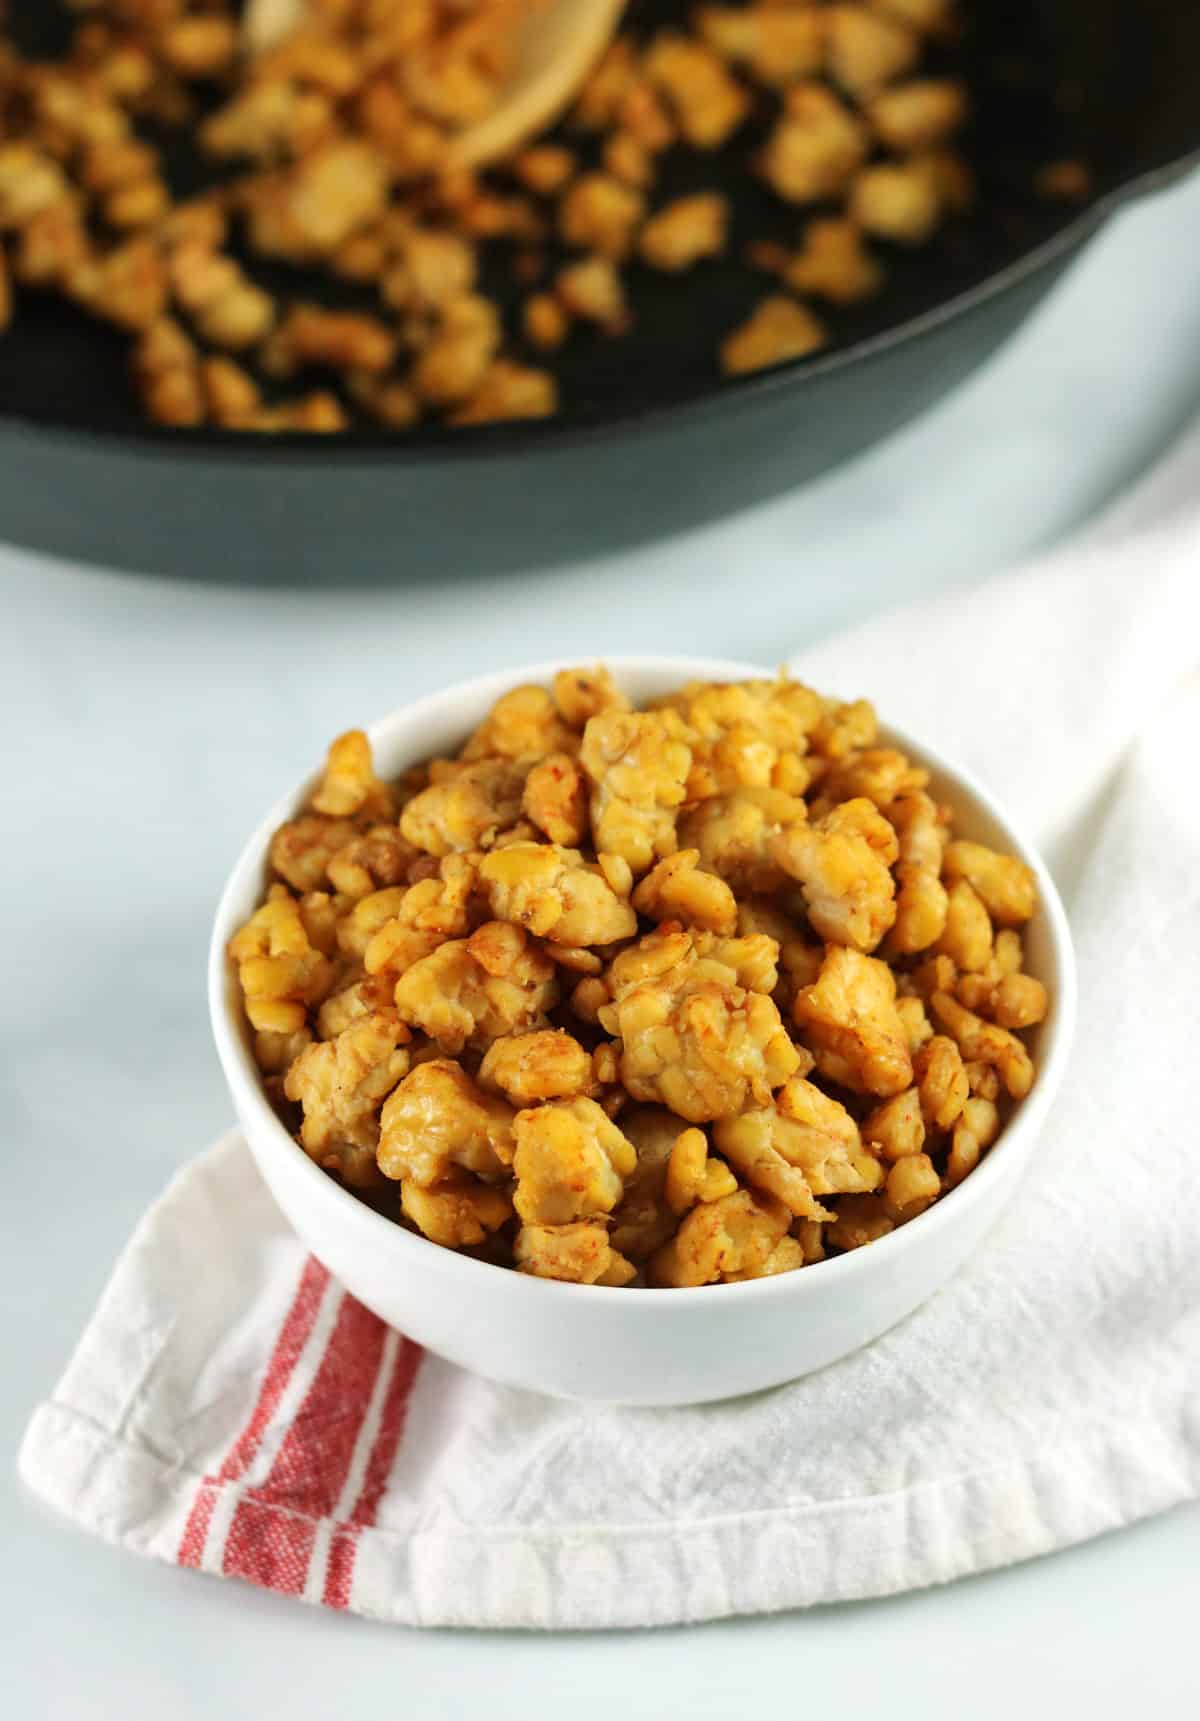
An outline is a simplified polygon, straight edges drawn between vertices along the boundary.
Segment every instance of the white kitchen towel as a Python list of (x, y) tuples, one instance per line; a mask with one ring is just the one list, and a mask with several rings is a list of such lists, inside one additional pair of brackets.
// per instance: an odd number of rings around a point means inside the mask
[(1068, 1545), (1192, 1498), (1200, 1491), (1200, 1134), (1194, 1093), (1200, 1011), (1200, 430), (1100, 527), (1032, 567), (886, 616), (803, 655), (794, 667), (824, 689), (872, 696), (887, 717), (965, 761), (1035, 830), (1063, 886), (1077, 939), (1081, 1006), (1076, 1052), (1029, 1178), (971, 1264), (925, 1306), (869, 1348), (807, 1379), (735, 1403), (665, 1410), (588, 1408), (494, 1385), (452, 1367), (383, 1327), (305, 1254), (270, 1201), (241, 1139), (229, 1136), (185, 1170), (140, 1224), (55, 1395), (35, 1412), (19, 1460), (28, 1485), (80, 1524), (136, 1551), (382, 1619), (430, 1626), (573, 1628), (657, 1625), (874, 1596), (944, 1581)]

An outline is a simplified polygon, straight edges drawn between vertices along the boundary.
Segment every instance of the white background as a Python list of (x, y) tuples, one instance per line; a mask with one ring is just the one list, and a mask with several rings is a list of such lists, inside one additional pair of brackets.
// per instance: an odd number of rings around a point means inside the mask
[[(393, 592), (253, 592), (82, 571), (0, 548), (0, 682), (6, 743), (0, 791), (4, 877), (0, 1023), (7, 1175), (0, 1210), (0, 1444), (13, 1455), (29, 1410), (49, 1391), (135, 1219), (177, 1166), (225, 1126), (230, 1115), (205, 1024), (202, 957), (222, 875), (262, 809), (314, 761), (328, 736), (453, 677), (559, 653), (584, 659), (645, 644), (775, 662), (802, 643), (882, 606), (980, 577), (1068, 529), (1145, 465), (1200, 403), (1200, 179), (1129, 213), (1101, 238), (1026, 330), (976, 380), (911, 430), (813, 488), (707, 531), (613, 561), (504, 579), (438, 583), (435, 570), (408, 566)], [(1200, 1506), (1022, 1568), (891, 1601), (657, 1633), (541, 1638), (380, 1628), (120, 1554), (61, 1525), (21, 1493), (10, 1460), (0, 1490), (0, 1707), (7, 1721), (211, 1716), (430, 1720), (478, 1711), (492, 1721), (558, 1712), (575, 1721), (684, 1715), (736, 1721), (764, 1711), (981, 1721), (1024, 1714), (1196, 1714), (1200, 1701), (1194, 1619), (1200, 1569)]]

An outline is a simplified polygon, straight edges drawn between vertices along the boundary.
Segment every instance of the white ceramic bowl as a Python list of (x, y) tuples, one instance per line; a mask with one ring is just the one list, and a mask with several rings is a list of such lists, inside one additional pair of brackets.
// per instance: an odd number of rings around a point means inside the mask
[[(927, 748), (886, 727), (882, 735), (932, 772), (934, 793), (954, 806), (957, 832), (1018, 855), (1036, 871), (1040, 905), (1026, 932), (1027, 968), (1050, 989), (1051, 1013), (1033, 1037), (1036, 1083), (977, 1170), (925, 1214), (870, 1246), (792, 1273), (736, 1284), (684, 1289), (609, 1288), (552, 1282), (480, 1262), (414, 1236), (361, 1203), (312, 1162), (289, 1137), (263, 1094), (225, 945), (261, 898), (269, 839), (278, 825), (298, 811), (313, 785), (311, 778), (273, 807), (240, 856), (221, 898), (212, 938), (209, 967), (210, 1008), (216, 1043), (242, 1127), (265, 1181), (301, 1239), (353, 1294), (383, 1319), (449, 1360), (500, 1381), (558, 1396), (645, 1405), (693, 1403), (743, 1394), (809, 1373), (870, 1342), (928, 1298), (978, 1247), (1020, 1179), (1061, 1078), (1074, 1026), (1075, 980), (1070, 935), (1058, 893), (1041, 859), (980, 785)], [(544, 663), (471, 680), (410, 704), (372, 726), (370, 734), (380, 775), (394, 776), (419, 759), (456, 748), (502, 692), (521, 681), (546, 681), (562, 663)], [(619, 684), (637, 701), (665, 692), (692, 678), (727, 680), (764, 675), (759, 665), (678, 657), (632, 656), (607, 660)]]

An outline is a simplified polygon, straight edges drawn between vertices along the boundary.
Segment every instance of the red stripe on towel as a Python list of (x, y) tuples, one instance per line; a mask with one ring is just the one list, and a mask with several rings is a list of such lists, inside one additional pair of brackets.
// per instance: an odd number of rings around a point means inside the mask
[(323, 1601), (330, 1608), (345, 1609), (349, 1604), (359, 1532), (374, 1523), (386, 1483), (403, 1434), (409, 1404), (423, 1352), (413, 1341), (401, 1336), (380, 1422), (360, 1492), (347, 1525), (336, 1530), (330, 1547)]
[(277, 1336), (251, 1416), (216, 1473), (205, 1477), (197, 1493), (176, 1556), (182, 1566), (200, 1566), (214, 1506), (220, 1487), (243, 1476), (258, 1451), (263, 1438), (313, 1328), (330, 1273), (314, 1257), (307, 1258), (293, 1300)]
[(318, 1520), (334, 1512), (346, 1478), (380, 1364), (386, 1329), (381, 1321), (348, 1294), (342, 1300), (333, 1331), (309, 1391), (281, 1445), (265, 1483), (248, 1491), (234, 1513), (224, 1549), (223, 1571), (288, 1594), (302, 1594)]

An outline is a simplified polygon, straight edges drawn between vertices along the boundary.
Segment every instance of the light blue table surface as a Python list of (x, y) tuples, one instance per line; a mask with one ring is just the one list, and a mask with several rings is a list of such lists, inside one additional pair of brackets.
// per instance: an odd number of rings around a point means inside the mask
[[(1026, 330), (976, 379), (928, 418), (817, 486), (711, 529), (622, 558), (517, 577), (342, 595), (203, 589), (59, 565), (0, 547), (0, 670), (6, 742), (0, 792), (5, 877), (0, 1012), (7, 1174), (0, 1220), (4, 1368), (0, 1383), (0, 1449), (13, 1455), (28, 1411), (51, 1387), (135, 1220), (175, 1168), (225, 1126), (230, 1115), (204, 1021), (203, 953), (218, 886), (248, 828), (334, 732), (452, 677), (556, 653), (584, 657), (648, 646), (776, 661), (804, 642), (886, 605), (974, 580), (1064, 533), (1140, 470), (1200, 402), (1200, 178), (1127, 213), (1101, 237)], [(555, 1639), (416, 1633), (373, 1627), (120, 1555), (61, 1526), (21, 1493), (9, 1462), (0, 1485), (0, 1688), (6, 1718), (284, 1718), (570, 1717), (885, 1715), (898, 1721), (1052, 1715), (1197, 1714), (1200, 1705), (1194, 1617), (1200, 1570), (1200, 1507), (1028, 1566), (899, 1600), (671, 1632)]]

